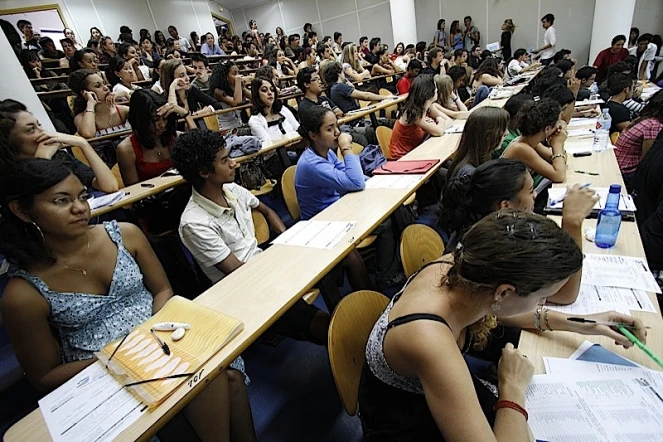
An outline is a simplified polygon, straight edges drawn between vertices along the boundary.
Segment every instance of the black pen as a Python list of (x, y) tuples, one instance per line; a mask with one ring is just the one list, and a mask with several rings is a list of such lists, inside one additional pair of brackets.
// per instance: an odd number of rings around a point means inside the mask
[[(635, 324), (626, 323), (613, 321), (593, 320), (579, 317), (566, 317), (568, 321), (580, 323), (586, 323), (600, 325), (604, 325), (612, 327), (618, 327), (620, 326), (628, 328), (635, 328)], [(646, 326), (644, 328), (648, 329), (652, 327)]]
[(157, 334), (155, 333), (153, 329), (150, 329), (150, 333), (154, 336), (157, 341), (166, 355), (170, 355), (170, 350), (167, 344), (159, 338)]

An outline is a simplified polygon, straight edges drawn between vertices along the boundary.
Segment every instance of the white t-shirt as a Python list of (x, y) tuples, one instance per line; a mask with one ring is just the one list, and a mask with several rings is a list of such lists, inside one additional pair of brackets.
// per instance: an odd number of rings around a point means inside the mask
[(259, 138), (263, 147), (270, 146), (273, 142), (277, 141), (287, 134), (297, 131), (300, 124), (287, 107), (283, 106), (280, 113), (284, 118), (283, 122), (280, 125), (275, 123), (269, 124), (266, 119), (262, 114), (252, 115), (249, 119), (249, 126), (253, 135)]
[[(637, 72), (638, 78), (639, 76), (641, 65), (645, 62), (649, 64), (645, 70), (645, 77), (648, 81), (650, 78), (652, 68), (653, 70), (654, 59), (656, 55), (657, 48), (654, 43), (649, 43), (642, 56), (639, 61)], [(630, 55), (637, 56), (637, 45), (629, 50)]]
[(141, 65), (138, 67), (142, 74), (144, 79), (147, 80), (151, 79), (149, 69), (148, 67), (144, 65)]
[(514, 77), (519, 74), (521, 73), (522, 69), (526, 68), (528, 65), (524, 62), (520, 62), (516, 59), (512, 59), (509, 63), (507, 67), (506, 74), (506, 78), (508, 79)]
[(544, 46), (550, 44), (551, 46), (550, 48), (543, 50), (540, 54), (540, 59), (548, 59), (553, 58), (556, 52), (555, 45), (556, 47), (556, 32), (554, 27), (550, 26), (544, 33)]
[(188, 40), (185, 38), (181, 37), (179, 40), (180, 44), (182, 50), (186, 52), (192, 52), (192, 47)]

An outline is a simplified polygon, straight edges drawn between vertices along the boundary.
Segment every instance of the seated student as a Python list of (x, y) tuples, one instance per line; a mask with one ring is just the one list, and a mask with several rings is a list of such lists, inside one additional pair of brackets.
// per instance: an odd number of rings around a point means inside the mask
[(561, 120), (566, 124), (568, 124), (573, 116), (581, 117), (587, 115), (580, 112), (576, 113), (575, 110), (575, 97), (571, 90), (562, 86), (557, 85), (547, 89), (541, 94), (540, 98), (548, 98), (557, 102), (561, 107)]
[[(494, 159), (478, 167), (471, 176), (460, 177), (447, 183), (440, 202), (440, 213), (439, 226), (451, 236), (444, 250), (453, 251), (464, 234), (478, 221), (491, 213), (502, 209), (509, 208), (530, 212), (534, 209), (537, 196), (533, 180), (526, 166), (518, 160)], [(562, 229), (571, 236), (581, 250), (583, 241), (582, 222), (591, 212), (598, 198), (590, 188), (580, 189), (578, 184), (569, 190), (565, 202), (562, 215)], [(571, 304), (578, 298), (581, 276), (580, 270), (555, 294), (547, 300), (557, 304)]]
[(468, 56), (468, 50), (466, 49), (460, 48), (462, 49), (457, 49), (454, 51), (455, 65), (457, 66), (468, 67), (468, 62), (467, 64)]
[(39, 45), (42, 49), (38, 53), (40, 59), (45, 60), (56, 60), (58, 61), (66, 55), (60, 50), (56, 48), (53, 39), (49, 37), (41, 37), (39, 40)]
[[(312, 107), (309, 111), (301, 114), (302, 123), (297, 131), (309, 144), (299, 159), (295, 175), (295, 186), (302, 220), (308, 220), (341, 198), (342, 194), (355, 191), (363, 190), (365, 179), (358, 156), (353, 153), (351, 146), (351, 136), (340, 132), (335, 115), (330, 110), (320, 107)], [(399, 273), (396, 255), (396, 245), (391, 220), (387, 219), (372, 233), (378, 236), (376, 243), (376, 285), (378, 289), (386, 288), (403, 280), (403, 275)], [(345, 162), (340, 161), (336, 154), (339, 148)]]
[[(630, 112), (631, 116), (631, 120), (637, 117), (644, 108), (645, 103), (639, 98), (643, 89), (637, 83), (632, 97), (624, 101), (623, 104)], [(607, 78), (611, 78), (614, 73), (622, 73), (630, 78), (634, 78), (634, 65), (625, 60), (625, 61), (616, 63), (608, 68)], [(610, 97), (610, 93), (608, 89), (608, 82), (607, 79), (599, 85), (599, 97), (607, 102)]]
[(166, 57), (168, 56), (168, 51), (171, 49), (177, 52), (179, 56), (178, 58), (189, 58), (190, 56), (189, 52), (187, 48), (183, 47), (182, 42), (187, 42), (186, 38), (178, 39), (169, 38), (166, 45), (167, 49), (165, 53)]
[[(118, 132), (129, 131), (131, 127), (127, 120), (129, 107), (124, 105), (115, 104), (117, 94), (111, 93), (99, 74), (88, 70), (77, 70), (69, 76), (69, 86), (76, 96), (73, 107), (74, 121), (79, 135), (85, 138), (94, 138)], [(92, 142), (92, 147), (106, 164), (111, 168), (117, 161), (116, 151), (120, 138), (106, 140)], [(123, 65), (125, 60), (117, 58)]]
[(154, 66), (154, 62), (162, 56), (159, 53), (155, 48), (153, 43), (150, 38), (146, 36), (140, 39), (140, 55), (144, 66), (145, 66), (153, 70)]
[(276, 47), (268, 55), (268, 65), (272, 67), (274, 71), (276, 79), (285, 76), (289, 76), (296, 75), (298, 71), (292, 60), (286, 57), (284, 51)]
[(394, 81), (393, 75), (402, 72), (401, 68), (396, 65), (394, 61), (390, 60), (386, 49), (382, 49), (376, 52), (376, 56), (378, 57), (378, 62), (371, 67), (371, 76), (382, 76), (386, 75), (391, 77), (385, 78), (380, 78), (375, 81), (377, 89), (386, 89), (393, 93), (397, 93), (397, 90)]
[(628, 50), (624, 46), (626, 42), (626, 37), (623, 35), (617, 35), (612, 39), (611, 46), (599, 52), (593, 64), (596, 69), (596, 80), (598, 84), (600, 84), (607, 79), (607, 71), (610, 66), (624, 60), (629, 54)]
[(518, 129), (518, 122), (519, 124), (518, 114), (523, 104), (534, 101), (534, 97), (528, 94), (520, 93), (509, 98), (502, 108), (509, 113), (508, 133), (502, 141), (501, 146), (491, 152), (491, 157), (494, 159), (500, 158), (505, 150), (511, 143), (515, 139), (521, 135)]
[(531, 70), (536, 69), (542, 65), (538, 62), (527, 64), (528, 55), (526, 49), (521, 48), (515, 51), (512, 59), (508, 63), (505, 78), (509, 79), (514, 77), (518, 75)]
[(608, 89), (610, 93), (610, 97), (603, 107), (608, 109), (612, 120), (612, 125), (609, 133), (620, 132), (628, 127), (631, 123), (631, 116), (628, 108), (625, 107), (623, 103), (632, 97), (633, 93), (633, 81), (630, 77), (620, 73), (616, 73), (608, 79)]
[(375, 101), (379, 101), (392, 98), (392, 96), (385, 96), (358, 90), (353, 86), (346, 83), (341, 64), (337, 62), (333, 62), (327, 66), (322, 75), (325, 82), (331, 92), (330, 97), (334, 103), (338, 105), (344, 113), (359, 109), (359, 103), (355, 100)]
[(663, 91), (658, 90), (650, 99), (638, 118), (633, 121), (618, 137), (615, 147), (615, 155), (625, 183), (628, 190), (630, 190), (633, 178), (641, 161), (645, 156), (653, 144), (658, 135), (663, 129)]
[(98, 57), (94, 51), (86, 48), (82, 50), (76, 51), (73, 56), (70, 63), (70, 74), (80, 69), (86, 69), (91, 70), (105, 77), (105, 74), (99, 70)]
[(434, 107), (447, 116), (454, 119), (466, 119), (469, 115), (468, 109), (459, 97), (459, 96), (454, 93), (454, 85), (453, 81), (449, 75), (435, 75), (434, 80), (437, 91), (437, 99), (434, 105)]
[(196, 77), (192, 83), (192, 86), (202, 90), (208, 94), (213, 96), (213, 91), (209, 91), (210, 85), (210, 76), (209, 61), (206, 56), (202, 54), (196, 53), (192, 54), (191, 63), (192, 67), (195, 69), (195, 73)]
[(646, 33), (640, 36), (637, 40), (637, 45), (629, 50), (630, 55), (636, 56), (637, 65), (636, 74), (638, 80), (650, 80), (651, 72), (653, 66), (658, 48), (655, 44), (651, 42), (652, 34)]
[(473, 99), (471, 95), (471, 92), (466, 83), (467, 73), (466, 68), (459, 66), (453, 66), (448, 69), (447, 75), (452, 79), (453, 83), (453, 91), (456, 96), (458, 96), (465, 106), (469, 108)]
[(319, 68), (319, 64), (317, 60), (317, 55), (315, 47), (311, 46), (304, 49), (303, 54), (304, 59), (299, 63), (298, 68), (300, 70), (306, 67), (311, 67), (317, 70)]
[(533, 96), (540, 97), (546, 90), (555, 86), (567, 87), (567, 82), (563, 79), (561, 70), (553, 66), (548, 66), (539, 73), (525, 88), (529, 90)]
[(494, 107), (483, 107), (477, 109), (470, 114), (465, 125), (458, 147), (453, 156), (453, 160), (448, 170), (447, 180), (457, 176), (470, 175), (476, 167), (490, 160), (491, 152), (500, 147), (502, 140), (505, 135), (509, 120), (509, 114), (505, 110)]
[[(262, 251), (257, 244), (251, 212), (252, 208), (261, 213), (276, 233), (284, 233), (286, 227), (276, 213), (244, 188), (234, 183), (237, 164), (230, 157), (221, 133), (204, 130), (194, 130), (180, 136), (176, 142), (171, 157), (173, 164), (193, 188), (191, 197), (181, 218), (179, 232), (182, 241), (212, 283), (216, 283), (248, 262)], [(277, 323), (280, 332), (296, 339), (305, 339), (320, 345), (326, 344), (329, 315), (300, 299)]]
[(209, 32), (205, 34), (205, 42), (201, 46), (200, 54), (208, 56), (222, 55), (226, 55), (225, 53), (219, 46), (216, 42), (216, 38), (214, 34)]
[(177, 119), (187, 114), (186, 110), (181, 107), (168, 103), (164, 97), (148, 89), (142, 89), (133, 94), (131, 99), (128, 120), (132, 128), (132, 134), (126, 138), (118, 145), (117, 152), (118, 162), (123, 182), (127, 186), (159, 176), (171, 168), (170, 153), (175, 140), (176, 133)]
[(133, 83), (137, 81), (136, 73), (131, 63), (125, 59), (115, 55), (110, 61), (106, 69), (106, 76), (113, 93), (121, 93), (128, 97), (135, 90), (136, 90), (141, 88)]
[[(215, 66), (209, 81), (209, 92), (221, 103), (222, 109), (227, 109), (239, 106), (251, 97), (251, 93), (247, 88), (236, 64), (232, 61), (228, 61), (224, 63), (219, 63)], [(220, 131), (226, 131), (234, 129), (242, 126), (242, 119), (239, 111), (235, 110), (217, 115)]]
[[(110, 170), (88, 143), (83, 138), (66, 134), (45, 132), (35, 118), (22, 103), (11, 99), (0, 100), (0, 170), (6, 170), (12, 168), (19, 159), (32, 158), (42, 158), (54, 160), (69, 167), (85, 186), (109, 193), (117, 191), (118, 183)], [(80, 149), (90, 165), (89, 167), (82, 163), (65, 149), (69, 146), (74, 146)]]
[(65, 38), (60, 40), (61, 46), (63, 49), (64, 57), (60, 58), (59, 63), (60, 68), (69, 68), (71, 59), (76, 51), (75, 45), (72, 39)]
[(396, 86), (399, 95), (403, 95), (408, 93), (412, 84), (413, 80), (419, 75), (422, 69), (422, 64), (418, 59), (413, 59), (409, 61), (407, 67), (406, 72), (397, 83)]
[(501, 71), (499, 69), (497, 61), (493, 58), (489, 58), (484, 61), (481, 64), (474, 74), (472, 82), (472, 88), (475, 94), (472, 107), (476, 106), (488, 97), (493, 86), (503, 86), (503, 80)]
[(390, 142), (390, 160), (397, 160), (417, 147), (429, 136), (443, 136), (449, 118), (444, 115), (433, 103), (437, 100), (437, 93), (434, 79), (429, 75), (423, 75), (416, 78), (401, 112), (394, 126)]
[(434, 48), (429, 51), (429, 59), (430, 61), (427, 67), (424, 70), (422, 74), (433, 75), (445, 74), (446, 72), (442, 62), (444, 58), (444, 50), (435, 46)]
[(564, 59), (556, 63), (555, 66), (562, 71), (562, 78), (566, 80), (573, 78), (575, 73), (574, 70), (575, 63), (572, 60)]
[(161, 71), (162, 67), (166, 60), (162, 58), (157, 58), (154, 64), (153, 77), (156, 80), (150, 89), (159, 94), (163, 94), (164, 91), (161, 85)]
[[(163, 269), (146, 238), (135, 225), (113, 221), (91, 226), (87, 189), (69, 169), (55, 162), (42, 159), (22, 160), (3, 177), (0, 192), (3, 213), (0, 219), (0, 252), (18, 267), (7, 284), (2, 299), (2, 317), (15, 353), (30, 382), (43, 393), (53, 390), (96, 361), (93, 352), (122, 337), (161, 309), (173, 292)], [(243, 374), (234, 368), (223, 371), (194, 398), (183, 412), (201, 440), (217, 440), (220, 435), (241, 433), (241, 440), (256, 440)], [(234, 366), (244, 365), (240, 358)]]
[(165, 62), (161, 68), (161, 85), (163, 89), (167, 94), (168, 102), (181, 107), (185, 109), (193, 115), (203, 115), (222, 108), (221, 104), (211, 96), (196, 88), (192, 87), (186, 69), (181, 60), (177, 59), (172, 59)]
[(118, 55), (126, 60), (132, 66), (137, 78), (137, 81), (142, 81), (150, 78), (150, 70), (147, 66), (142, 63), (142, 59), (140, 55), (134, 46), (130, 43), (122, 43), (118, 50)]
[(597, 68), (590, 66), (585, 66), (578, 70), (575, 74), (575, 78), (580, 81), (580, 87), (576, 99), (577, 101), (581, 101), (590, 99), (591, 95), (590, 87), (595, 83), (597, 76)]
[(295, 133), (299, 127), (299, 123), (290, 110), (284, 106), (278, 97), (278, 93), (271, 80), (263, 78), (255, 78), (251, 84), (251, 92), (252, 114), (248, 122), (252, 135), (258, 137), (263, 146), (268, 146), (277, 141), (285, 135)]
[[(533, 176), (535, 188), (545, 178), (556, 183), (561, 183), (566, 180), (567, 164), (567, 155), (564, 149), (567, 133), (561, 122), (561, 109), (558, 103), (550, 99), (543, 98), (537, 102), (527, 102), (522, 105), (517, 117), (520, 136), (513, 140), (502, 153), (503, 158), (520, 160), (528, 167)], [(543, 145), (544, 140), (548, 142), (550, 148)]]
[(379, 62), (379, 58), (376, 54), (381, 48), (382, 50), (381, 40), (379, 37), (375, 37), (370, 40), (369, 45), (369, 52), (364, 55), (364, 59), (371, 64), (375, 64)]
[[(28, 79), (36, 79), (57, 77), (59, 75), (48, 69), (43, 67), (42, 61), (34, 50), (30, 50), (24, 49), (19, 54), (19, 60)], [(55, 81), (39, 84), (33, 84), (32, 86), (35, 92), (45, 92), (55, 90), (60, 90), (67, 89), (67, 85), (63, 83)], [(53, 100), (47, 100), (50, 102)]]
[[(481, 46), (475, 44), (471, 49), (469, 53), (468, 63), (472, 69), (478, 69), (479, 66), (485, 58), (481, 50)], [(487, 55), (492, 56), (491, 52), (487, 50)]]
[(328, 60), (335, 61), (335, 57), (330, 47), (324, 43), (321, 42), (317, 44), (316, 50), (320, 63), (321, 66), (323, 62), (323, 61)]
[(368, 78), (371, 77), (371, 72), (363, 68), (360, 62), (358, 53), (355, 45), (350, 43), (343, 48), (342, 54), (343, 72), (346, 78), (349, 78), (350, 80), (359, 82)]

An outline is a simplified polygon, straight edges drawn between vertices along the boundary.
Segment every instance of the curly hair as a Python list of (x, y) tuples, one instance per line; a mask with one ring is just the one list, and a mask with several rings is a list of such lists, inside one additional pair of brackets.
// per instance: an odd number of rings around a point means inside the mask
[(98, 74), (97, 72), (87, 69), (80, 69), (71, 73), (69, 77), (68, 84), (69, 88), (74, 92), (75, 96), (73, 107), (74, 115), (77, 115), (85, 110), (87, 102), (82, 93), (88, 89), (88, 76)]
[(211, 92), (218, 89), (224, 92), (228, 96), (232, 97), (234, 93), (234, 84), (231, 84), (228, 77), (230, 71), (236, 64), (232, 61), (228, 61), (224, 63), (218, 63), (214, 68), (210, 78), (209, 88)]
[(21, 147), (11, 140), (10, 134), (16, 122), (16, 116), (21, 112), (27, 112), (26, 106), (22, 103), (12, 99), (0, 100), (0, 171), (12, 167), (17, 159)]
[(215, 159), (218, 152), (225, 148), (225, 141), (221, 133), (208, 130), (197, 129), (185, 133), (178, 137), (171, 152), (170, 159), (173, 165), (180, 173), (185, 180), (198, 190), (202, 187), (205, 181), (200, 174), (213, 172)]
[(517, 118), (519, 120), (518, 129), (523, 136), (531, 136), (545, 130), (546, 127), (555, 125), (559, 118), (561, 107), (557, 102), (549, 98), (544, 98), (537, 102), (527, 102), (522, 105), (518, 113)]

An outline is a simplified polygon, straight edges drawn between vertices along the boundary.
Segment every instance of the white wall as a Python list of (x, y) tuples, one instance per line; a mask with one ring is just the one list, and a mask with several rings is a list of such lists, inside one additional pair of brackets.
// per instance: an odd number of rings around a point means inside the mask
[(635, 11), (632, 26), (638, 27), (641, 33), (647, 33), (663, 35), (663, 0), (636, 0)]
[(177, 27), (181, 36), (189, 37), (189, 33), (195, 30), (201, 35), (207, 32), (215, 32), (208, 0), (0, 0), (0, 15), (2, 10), (50, 4), (59, 4), (66, 24), (74, 30), (80, 43), (85, 44), (89, 38), (89, 28), (95, 26), (101, 29), (103, 33), (113, 38), (118, 38), (120, 26), (127, 25), (133, 30), (134, 38), (138, 39), (140, 28), (146, 28), (153, 34), (156, 29), (162, 30), (168, 39), (167, 28), (171, 24)]
[(303, 25), (307, 22), (312, 23), (314, 31), (318, 33), (319, 40), (325, 36), (332, 36), (335, 31), (343, 33), (343, 41), (351, 41), (358, 43), (360, 36), (367, 36), (371, 38), (377, 36), (381, 37), (383, 43), (388, 44), (391, 49), (394, 45), (389, 1), (381, 0), (276, 0), (260, 5), (231, 11), (234, 27), (238, 34), (248, 29), (248, 21), (256, 20), (260, 31), (274, 34), (277, 26), (282, 27), (287, 35), (293, 33), (303, 34)]

